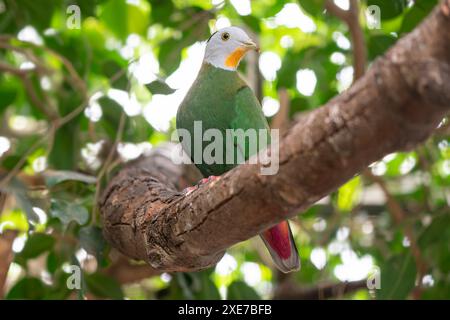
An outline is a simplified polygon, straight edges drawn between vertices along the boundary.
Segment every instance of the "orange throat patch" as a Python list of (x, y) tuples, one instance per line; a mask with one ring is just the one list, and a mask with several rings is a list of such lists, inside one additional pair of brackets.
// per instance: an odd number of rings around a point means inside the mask
[(236, 68), (238, 65), (241, 59), (249, 49), (246, 48), (239, 47), (229, 55), (226, 60), (225, 63), (226, 66), (232, 68)]

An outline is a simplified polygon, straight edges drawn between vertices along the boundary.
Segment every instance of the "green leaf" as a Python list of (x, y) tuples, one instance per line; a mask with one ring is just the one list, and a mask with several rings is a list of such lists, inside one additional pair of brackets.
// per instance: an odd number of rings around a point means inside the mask
[[(9, 155), (3, 158), (1, 165), (2, 167), (8, 170), (12, 170), (22, 158), (20, 155)], [(22, 168), (27, 164), (26, 162), (20, 167)]]
[(66, 299), (70, 296), (71, 292), (71, 291), (67, 286), (67, 281), (70, 275), (64, 272), (60, 269), (53, 276), (53, 281), (52, 286), (48, 288), (45, 298), (47, 300), (62, 300)]
[(84, 182), (88, 184), (92, 184), (96, 183), (96, 177), (72, 171), (66, 171), (62, 170), (58, 171), (52, 170), (48, 170), (43, 173), (46, 185), (50, 188), (62, 182), (70, 180), (79, 181)]
[(174, 93), (176, 90), (170, 87), (165, 81), (159, 79), (145, 85), (149, 91), (153, 94), (161, 94), (166, 95)]
[(128, 34), (127, 19), (127, 5), (125, 0), (111, 0), (106, 3), (106, 5), (102, 6), (102, 11), (100, 15), (100, 18), (105, 24), (115, 35), (121, 39), (126, 39)]
[(162, 0), (152, 0), (151, 3), (151, 13), (152, 21), (155, 23), (160, 23), (169, 26), (174, 26), (172, 21), (170, 18), (175, 9), (174, 5), (172, 1)]
[(182, 31), (182, 36), (178, 39), (172, 37), (160, 44), (158, 58), (161, 67), (165, 72), (167, 76), (177, 69), (180, 63), (182, 50), (187, 47), (198, 41), (206, 40), (209, 36), (209, 27), (208, 25), (209, 19), (213, 17), (212, 13), (193, 6), (194, 7), (187, 7), (173, 14), (172, 17), (177, 18), (182, 23), (192, 18), (192, 16), (197, 16), (202, 17), (195, 23), (187, 24), (189, 27)]
[(257, 18), (251, 15), (246, 15), (248, 16), (241, 16), (241, 18), (247, 26), (251, 28), (255, 33), (259, 33), (261, 32), (260, 23), (260, 19)]
[(79, 134), (74, 134), (78, 129), (78, 121), (72, 121), (59, 129), (55, 135), (54, 144), (50, 154), (48, 158), (49, 163), (53, 168), (61, 170), (74, 170), (77, 166), (77, 161), (80, 155), (79, 150)]
[(301, 57), (298, 52), (294, 52), (293, 50), (288, 50), (285, 55), (283, 59), (281, 68), (277, 72), (277, 88), (288, 88), (295, 87), (296, 81), (296, 71), (300, 68), (301, 64)]
[(338, 208), (342, 211), (347, 212), (351, 211), (359, 202), (361, 194), (362, 189), (362, 185), (360, 176), (357, 176), (349, 181), (341, 187), (340, 187), (338, 191), (337, 204)]
[(142, 5), (138, 6), (127, 2), (124, 0), (110, 0), (103, 6), (100, 14), (100, 18), (111, 31), (120, 39), (125, 40), (129, 34), (134, 33), (144, 35), (148, 25), (148, 13)]
[(113, 278), (100, 273), (95, 273), (91, 274), (85, 274), (85, 279), (88, 290), (95, 295), (103, 298), (122, 299), (124, 298), (122, 290), (120, 284)]
[(386, 170), (385, 175), (388, 176), (392, 177), (399, 176), (405, 174), (403, 171), (404, 169), (403, 165), (407, 164), (407, 161), (411, 162), (412, 161), (413, 161), (412, 165), (413, 164), (417, 162), (417, 156), (414, 152), (406, 153), (400, 152), (402, 153), (396, 153), (394, 157), (388, 161), (386, 163)]
[(416, 268), (414, 258), (409, 254), (392, 257), (383, 263), (380, 268), (381, 274), (381, 289), (376, 290), (377, 298), (382, 299), (406, 299), (414, 287), (415, 286)]
[(424, 231), (420, 236), (418, 240), (418, 243), (423, 250), (425, 250), (431, 245), (436, 242), (443, 240), (442, 236), (450, 229), (450, 214), (446, 214), (441, 216), (435, 217), (432, 222)]
[(204, 271), (200, 273), (195, 274), (198, 276), (197, 281), (200, 281), (200, 286), (194, 287), (195, 291), (196, 291), (194, 295), (196, 300), (207, 300), (216, 299), (214, 300), (220, 299), (220, 294), (217, 288), (212, 280), (211, 281), (210, 273), (206, 271)]
[(89, 220), (89, 213), (87, 209), (83, 206), (75, 202), (69, 202), (62, 200), (52, 199), (50, 211), (51, 216), (59, 219), (63, 225), (64, 229), (73, 221), (80, 225), (86, 224)]
[(107, 247), (107, 243), (103, 236), (102, 231), (99, 227), (93, 226), (88, 226), (80, 229), (79, 234), (80, 245), (90, 254), (94, 255), (97, 259), (98, 263), (104, 267), (105, 261), (105, 255)]
[(204, 271), (193, 273), (177, 273), (175, 278), (172, 282), (171, 291), (171, 297), (169, 298), (176, 299), (203, 300), (220, 299), (220, 295), (218, 290), (214, 283), (211, 279), (210, 271)]
[(301, 7), (309, 14), (313, 16), (317, 16), (323, 13), (325, 0), (302, 0), (298, 1)]
[(12, 0), (16, 3), (14, 5), (10, 4), (7, 0), (6, 8), (11, 8), (15, 12), (16, 20), (17, 27), (28, 25), (31, 25), (37, 29), (41, 31), (49, 27), (52, 17), (57, 5), (57, 1), (46, 1), (45, 4), (41, 1), (31, 0)]
[(46, 264), (47, 262), (47, 270), (52, 274), (56, 272), (57, 270), (62, 264), (64, 262), (61, 256), (57, 254), (53, 249), (49, 254), (48, 253)]
[(437, 4), (437, 0), (416, 0), (414, 4), (406, 13), (403, 19), (402, 24), (400, 29), (400, 33), (406, 33), (412, 31), (431, 11)]
[(20, 253), (16, 254), (16, 259), (20, 262), (25, 260), (32, 259), (37, 257), (43, 253), (52, 249), (55, 243), (55, 239), (51, 236), (43, 233), (32, 233), (28, 238), (23, 249)]
[(383, 35), (379, 34), (381, 35), (376, 35), (369, 37), (368, 42), (368, 50), (369, 60), (373, 60), (377, 57), (383, 54), (396, 42), (397, 38), (391, 35)]
[(5, 211), (0, 215), (0, 225), (2, 225), (2, 230), (17, 230), (21, 232), (25, 232), (28, 231), (29, 227), (28, 221), (26, 216), (22, 210), (16, 209), (17, 210)]
[(388, 0), (390, 1), (382, 0), (367, 0), (367, 4), (368, 6), (375, 5), (379, 7), (380, 8), (381, 16), (381, 20), (386, 20), (394, 18), (402, 13), (407, 7), (407, 0)]
[(123, 111), (122, 107), (114, 100), (108, 97), (104, 96), (98, 100), (99, 105), (101, 106), (103, 115), (99, 122), (108, 135), (111, 139), (115, 139), (117, 133), (117, 129), (119, 126), (120, 118)]
[(16, 283), (10, 290), (6, 296), (6, 299), (10, 300), (21, 299), (34, 300), (38, 300), (43, 299), (47, 291), (47, 287), (43, 283), (42, 281), (36, 278), (29, 277), (25, 277)]
[(13, 194), (18, 204), (26, 215), (28, 220), (28, 221), (37, 222), (39, 221), (39, 217), (33, 209), (33, 201), (28, 195), (28, 191), (26, 186), (17, 178), (13, 177), (10, 182), (7, 186), (6, 190)]
[(6, 108), (14, 102), (17, 96), (17, 89), (12, 85), (7, 82), (4, 82), (0, 83), (0, 116), (4, 112)]
[(187, 42), (185, 46), (181, 40), (169, 39), (161, 44), (159, 51), (158, 58), (161, 68), (165, 71), (167, 75), (175, 71), (178, 67), (181, 61), (181, 51), (187, 44)]
[(246, 284), (245, 282), (241, 281), (233, 281), (228, 288), (227, 293), (227, 300), (260, 300), (261, 298), (254, 289)]
[[(129, 81), (126, 70), (127, 66), (124, 64), (119, 63), (116, 59), (109, 59), (102, 63), (101, 68), (102, 73), (111, 80), (114, 76), (114, 82), (110, 85), (114, 88), (122, 90), (129, 90)], [(121, 73), (123, 71), (121, 75), (117, 77), (117, 75)]]
[[(122, 107), (114, 100), (107, 97), (103, 97), (98, 100), (101, 107), (102, 107), (103, 115), (99, 122), (101, 126), (111, 140), (115, 139), (117, 134), (117, 129), (119, 126), (120, 118), (123, 111)], [(123, 141), (136, 142), (140, 142), (147, 141), (153, 132), (152, 128), (142, 115), (130, 117), (126, 115), (125, 119), (125, 125), (123, 135)]]

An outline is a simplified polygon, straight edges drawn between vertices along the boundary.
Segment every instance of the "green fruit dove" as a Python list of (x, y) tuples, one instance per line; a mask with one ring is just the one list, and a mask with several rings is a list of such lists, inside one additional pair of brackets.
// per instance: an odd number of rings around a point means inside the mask
[[(202, 182), (211, 180), (232, 169), (240, 163), (237, 159), (240, 155), (245, 161), (260, 150), (265, 148), (270, 141), (270, 130), (260, 104), (253, 92), (237, 72), (237, 68), (241, 60), (249, 50), (258, 50), (256, 45), (243, 30), (236, 27), (227, 27), (216, 32), (208, 39), (203, 63), (198, 75), (180, 106), (177, 113), (176, 122), (177, 130), (183, 130), (189, 132), (190, 139), (180, 138), (184, 150), (191, 158), (205, 178)], [(288, 222), (284, 221), (260, 234), (276, 265), (283, 272), (290, 272), (300, 269), (300, 263), (296, 246)], [(223, 139), (223, 152), (219, 157), (222, 161), (194, 161), (196, 150), (203, 157), (203, 152), (208, 145), (208, 141), (203, 141), (196, 143), (195, 136), (197, 123), (201, 123), (201, 130), (205, 131), (211, 129), (217, 130), (226, 138), (230, 130), (247, 130), (252, 129), (265, 132), (265, 136), (257, 135), (256, 141), (240, 140), (232, 139), (232, 143), (228, 143), (227, 139)], [(256, 148), (250, 144), (256, 143)], [(233, 161), (229, 161), (230, 155)], [(262, 140), (267, 141), (265, 145)]]

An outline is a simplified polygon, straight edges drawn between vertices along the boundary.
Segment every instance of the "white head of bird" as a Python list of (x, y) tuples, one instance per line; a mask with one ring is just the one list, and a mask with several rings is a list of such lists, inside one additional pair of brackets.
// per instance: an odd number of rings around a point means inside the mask
[(236, 70), (241, 60), (249, 50), (259, 50), (257, 45), (255, 43), (241, 28), (231, 26), (221, 29), (211, 35), (207, 42), (205, 56), (204, 60), (208, 63), (218, 68), (232, 71)]

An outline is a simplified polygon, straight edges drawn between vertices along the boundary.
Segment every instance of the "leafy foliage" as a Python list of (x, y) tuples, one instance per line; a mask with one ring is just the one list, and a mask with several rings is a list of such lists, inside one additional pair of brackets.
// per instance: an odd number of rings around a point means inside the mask
[[(318, 107), (350, 85), (353, 56), (349, 42), (351, 38), (345, 23), (324, 12), (324, 0), (287, 1), (281, 0), (239, 1), (250, 6), (251, 10), (226, 0), (220, 5), (207, 0), (94, 0), (0, 0), (0, 47), (0, 189), (9, 195), (0, 217), (0, 230), (13, 229), (18, 231), (10, 286), (5, 297), (9, 299), (125, 298), (140, 299), (253, 299), (270, 298), (281, 277), (266, 265), (268, 257), (253, 240), (233, 247), (216, 268), (196, 273), (178, 273), (145, 279), (134, 285), (123, 283), (107, 272), (117, 265), (117, 260), (102, 235), (102, 227), (96, 207), (103, 186), (123, 163), (168, 140), (173, 130), (174, 111), (196, 71), (188, 67), (200, 63), (203, 42), (216, 27), (229, 23), (243, 27), (259, 41), (262, 49), (260, 63), (263, 97), (277, 100), (278, 90), (286, 89), (291, 101), (290, 118)], [(381, 289), (370, 292), (364, 289), (347, 294), (348, 298), (369, 299), (450, 298), (450, 213), (448, 204), (450, 191), (450, 140), (447, 121), (434, 137), (413, 152), (390, 154), (369, 169), (382, 180), (391, 198), (407, 216), (399, 225), (394, 218), (393, 205), (388, 205), (379, 185), (363, 176), (355, 177), (337, 191), (300, 215), (293, 223), (294, 234), (302, 261), (302, 270), (286, 279), (301, 287), (316, 287), (319, 283), (359, 280), (365, 278), (373, 265), (381, 269)], [(404, 34), (415, 28), (434, 7), (437, 0), (393, 1), (361, 0), (361, 11), (374, 4), (381, 8), (381, 29), (371, 29), (361, 20), (366, 42), (369, 63), (385, 53)], [(81, 266), (81, 288), (72, 291), (67, 285), (71, 273), (69, 266)], [(80, 28), (68, 28), (67, 20), (77, 18), (66, 8), (74, 4), (80, 7)], [(419, 269), (415, 256), (418, 250), (425, 264), (424, 270)], [(245, 60), (239, 71), (245, 74), (251, 63)], [(416, 240), (406, 238), (408, 228)], [(6, 65), (17, 72), (5, 71)]]

